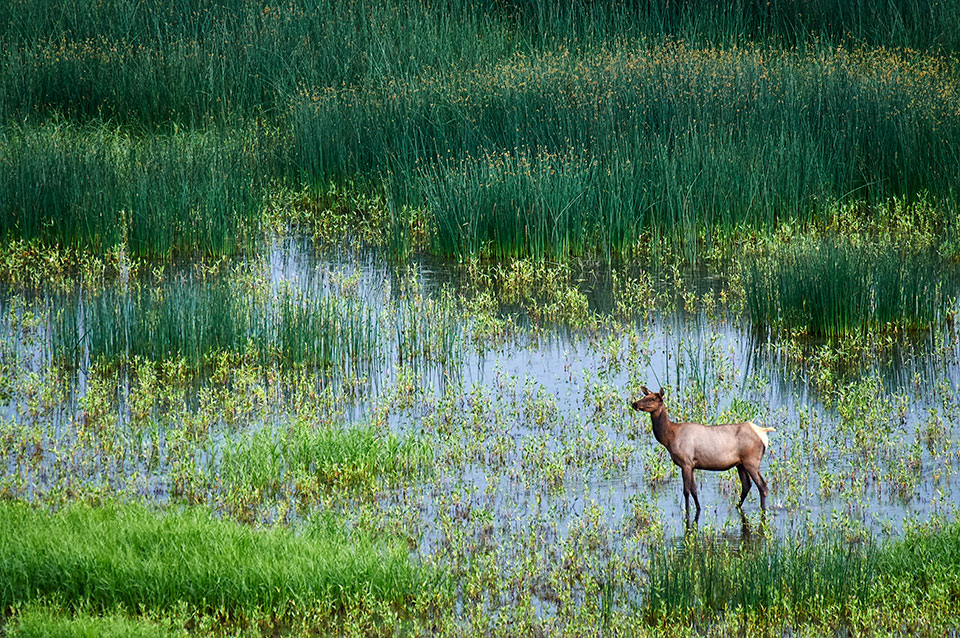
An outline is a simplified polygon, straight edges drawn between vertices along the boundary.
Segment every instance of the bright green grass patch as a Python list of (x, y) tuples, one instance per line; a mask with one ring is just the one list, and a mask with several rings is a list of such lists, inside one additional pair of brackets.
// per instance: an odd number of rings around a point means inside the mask
[(743, 278), (746, 306), (755, 326), (804, 332), (816, 337), (836, 337), (847, 333), (894, 329), (915, 330), (928, 328), (953, 309), (956, 299), (948, 267), (935, 254), (914, 252), (884, 242), (876, 246), (858, 245), (836, 240), (817, 240), (788, 245), (767, 255), (749, 259), (744, 267)]
[(52, 344), (54, 353), (68, 360), (88, 354), (91, 360), (128, 361), (137, 356), (157, 361), (183, 358), (191, 368), (199, 368), (210, 363), (212, 357), (223, 352), (244, 353), (251, 351), (260, 362), (348, 371), (364, 371), (377, 357), (379, 336), (373, 310), (359, 301), (313, 290), (303, 291), (281, 288), (274, 292), (246, 289), (238, 282), (222, 279), (210, 282), (174, 280), (161, 288), (109, 289), (72, 299), (53, 318)]
[(432, 452), (424, 440), (414, 437), (401, 438), (391, 432), (383, 432), (372, 426), (362, 426), (345, 429), (332, 429), (297, 420), (287, 428), (270, 428), (251, 433), (243, 433), (224, 442), (224, 450), (220, 467), (220, 480), (227, 489), (235, 491), (256, 490), (263, 494), (279, 495), (285, 492), (296, 493), (301, 499), (313, 492), (332, 489), (371, 489), (379, 483), (392, 484), (425, 471), (432, 463)]
[(344, 608), (354, 599), (369, 597), (404, 606), (421, 593), (435, 590), (437, 576), (413, 565), (404, 549), (383, 544), (358, 531), (348, 532), (336, 524), (315, 525), (299, 535), (280, 527), (256, 530), (228, 521), (214, 519), (209, 513), (195, 509), (157, 514), (137, 505), (107, 505), (101, 508), (73, 504), (55, 514), (18, 503), (0, 504), (0, 535), (8, 540), (0, 549), (0, 607), (5, 608), (41, 597), (53, 597), (71, 607), (169, 610), (183, 603), (198, 612), (281, 617), (301, 611)]
[(767, 540), (734, 548), (705, 541), (693, 534), (681, 547), (652, 556), (645, 608), (649, 616), (682, 618), (707, 617), (737, 609), (743, 612), (776, 611), (800, 621), (839, 617), (874, 600), (897, 600), (909, 605), (946, 604), (956, 608), (960, 597), (960, 524), (952, 523), (944, 529), (909, 533), (904, 539), (882, 544), (835, 539), (822, 540), (808, 545), (797, 545), (795, 541)]
[(19, 612), (4, 628), (9, 638), (168, 638), (187, 635), (182, 631), (174, 631), (151, 622), (119, 615), (96, 616), (80, 613), (73, 616), (52, 608), (35, 605)]

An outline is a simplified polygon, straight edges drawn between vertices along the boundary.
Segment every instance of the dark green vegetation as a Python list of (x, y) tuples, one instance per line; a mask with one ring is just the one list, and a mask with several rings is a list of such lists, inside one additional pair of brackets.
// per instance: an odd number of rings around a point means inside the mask
[(857, 246), (829, 239), (792, 244), (768, 256), (756, 258), (748, 263), (743, 274), (747, 308), (754, 325), (805, 332), (811, 336), (836, 338), (852, 332), (869, 333), (874, 331), (926, 329), (942, 318), (942, 313), (954, 307), (956, 284), (948, 278), (946, 283), (936, 255), (929, 252), (916, 253), (890, 244), (879, 243), (867, 246)]
[(231, 254), (261, 236), (260, 192), (264, 184), (262, 132), (209, 129), (174, 135), (132, 135), (100, 123), (77, 125), (57, 119), (38, 126), (0, 126), (0, 237), (36, 240), (48, 245), (84, 248), (100, 253), (120, 247), (135, 255), (167, 257), (173, 254)]
[[(287, 636), (311, 635), (576, 636), (946, 634), (960, 619), (957, 260), (960, 255), (960, 0), (633, 1), (453, 0), (293, 0), (275, 5), (249, 0), (16, 0), (0, 4), (0, 613), (2, 635)], [(766, 525), (749, 506), (750, 535), (737, 517), (735, 474), (703, 480), (703, 526), (682, 539), (675, 469), (624, 401), (659, 381), (679, 418), (713, 424), (749, 419), (776, 429), (763, 466), (772, 488)]]
[(168, 255), (175, 252), (232, 253), (261, 236), (260, 201), (280, 184), (321, 190), (359, 178), (363, 190), (387, 195), (389, 233), (400, 253), (421, 247), (442, 255), (551, 255), (632, 253), (638, 243), (669, 244), (692, 260), (720, 234), (812, 223), (837, 203), (929, 195), (936, 206), (956, 215), (957, 199), (952, 177), (959, 173), (956, 46), (957, 2), (784, 3), (760, 9), (755, 3), (587, 3), (556, 8), (552, 3), (433, 3), (295, 2), (286, 5), (190, 3), (184, 6), (119, 1), (87, 5), (18, 0), (0, 18), (0, 109), (4, 122), (0, 162), (0, 234), (104, 251), (122, 243), (134, 255)]
[(96, 508), (74, 504), (54, 514), (21, 504), (0, 505), (0, 529), (9, 541), (0, 552), (0, 604), (5, 607), (45, 597), (76, 608), (143, 610), (172, 610), (184, 603), (192, 610), (238, 618), (257, 617), (265, 611), (280, 618), (363, 603), (364, 597), (405, 605), (417, 595), (436, 586), (436, 576), (412, 565), (403, 549), (382, 544), (359, 532), (348, 532), (333, 524), (320, 522), (297, 535), (282, 527), (255, 530), (230, 522), (216, 520), (201, 509), (157, 515), (141, 507), (108, 505)]

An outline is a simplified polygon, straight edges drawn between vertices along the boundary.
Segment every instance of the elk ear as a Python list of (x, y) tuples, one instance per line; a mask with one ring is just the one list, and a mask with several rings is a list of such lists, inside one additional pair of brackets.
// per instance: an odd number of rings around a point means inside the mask
[(663, 388), (660, 388), (659, 392), (656, 394), (660, 397), (661, 401), (664, 397), (664, 392)]
[(651, 394), (651, 391), (645, 386), (641, 386), (641, 390), (644, 394), (645, 396)]

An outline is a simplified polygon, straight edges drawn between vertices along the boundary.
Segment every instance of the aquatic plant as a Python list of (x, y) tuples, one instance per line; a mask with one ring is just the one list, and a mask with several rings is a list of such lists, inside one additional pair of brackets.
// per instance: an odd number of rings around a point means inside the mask
[(56, 357), (75, 365), (84, 355), (93, 360), (128, 361), (135, 357), (145, 357), (154, 361), (183, 359), (194, 369), (211, 363), (214, 356), (226, 352), (240, 354), (251, 348), (256, 358), (263, 363), (357, 371), (376, 362), (379, 336), (372, 309), (355, 300), (337, 297), (318, 291), (298, 291), (281, 287), (274, 296), (256, 296), (227, 278), (207, 282), (175, 279), (159, 288), (107, 289), (71, 298), (54, 316), (51, 344)]
[(309, 179), (319, 183), (356, 174), (387, 174), (394, 226), (407, 223), (400, 212), (423, 206), (434, 230), (432, 249), (443, 254), (552, 255), (623, 252), (640, 241), (679, 243), (690, 257), (712, 242), (717, 230), (773, 230), (779, 222), (805, 225), (845, 199), (916, 198), (921, 192), (950, 210), (957, 204), (949, 177), (958, 169), (948, 141), (960, 135), (960, 119), (946, 108), (957, 88), (947, 61), (935, 55), (915, 57), (883, 48), (780, 50), (759, 47), (701, 48), (670, 42), (587, 52), (549, 51), (518, 55), (501, 63), (463, 73), (442, 72), (380, 86), (302, 92), (291, 111), (298, 165)]
[(100, 255), (117, 248), (132, 256), (168, 257), (174, 254), (235, 254), (252, 243), (261, 233), (260, 203), (266, 167), (270, 166), (262, 132), (209, 130), (169, 135), (135, 136), (103, 126), (92, 125), (81, 127), (55, 123), (34, 127), (0, 129), (0, 240), (34, 240), (47, 245), (91, 250)]
[(745, 305), (755, 327), (799, 331), (818, 337), (837, 337), (852, 332), (925, 329), (946, 318), (956, 299), (951, 279), (937, 256), (929, 253), (918, 253), (891, 244), (859, 245), (833, 239), (793, 242), (766, 254), (747, 259), (743, 271)]
[(359, 493), (372, 492), (378, 484), (391, 485), (421, 474), (430, 468), (432, 453), (424, 440), (414, 437), (401, 438), (390, 432), (383, 433), (371, 426), (337, 427), (298, 420), (286, 427), (265, 428), (256, 432), (230, 436), (224, 443), (216, 483), (229, 491), (256, 491), (259, 498), (283, 493), (294, 484), (296, 496), (301, 499), (328, 490), (352, 490)]
[(15, 616), (4, 625), (5, 634), (11, 638), (165, 638), (184, 637), (188, 633), (163, 624), (117, 614), (100, 616), (87, 613), (70, 614), (53, 605), (32, 604), (17, 610)]
[(924, 51), (956, 52), (960, 44), (955, 28), (960, 10), (954, 1), (919, 0), (785, 2), (769, 6), (746, 2), (595, 2), (558, 5), (543, 0), (493, 3), (457, 0), (439, 2), (297, 1), (270, 7), (248, 0), (231, 3), (193, 1), (171, 12), (164, 2), (117, 0), (93, 7), (76, 0), (49, 5), (41, 0), (20, 0), (0, 8), (0, 114), (4, 121), (21, 121), (57, 113), (67, 117), (164, 126), (230, 120), (239, 115), (283, 112), (286, 98), (301, 88), (352, 86), (420, 75), (428, 69), (473, 68), (522, 50), (565, 46), (571, 49), (646, 37), (670, 37), (692, 43), (720, 45), (760, 42), (784, 46), (869, 44)]
[(950, 592), (960, 592), (960, 527), (954, 524), (945, 529), (919, 530), (896, 542), (849, 541), (836, 536), (799, 543), (760, 539), (744, 542), (739, 548), (726, 546), (691, 533), (679, 547), (652, 555), (644, 608), (650, 616), (688, 619), (716, 617), (731, 610), (747, 614), (760, 610), (796, 621), (817, 618), (823, 609), (830, 609), (842, 619), (864, 604), (890, 596), (901, 597), (906, 587), (909, 591), (906, 597), (922, 596), (922, 586), (934, 577)]

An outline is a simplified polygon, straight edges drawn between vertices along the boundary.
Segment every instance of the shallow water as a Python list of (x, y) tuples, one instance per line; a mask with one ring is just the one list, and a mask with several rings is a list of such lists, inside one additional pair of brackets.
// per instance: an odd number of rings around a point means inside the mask
[[(685, 531), (680, 475), (652, 436), (649, 418), (628, 408), (627, 401), (641, 384), (667, 388), (667, 405), (673, 419), (714, 423), (748, 418), (775, 429), (762, 470), (771, 487), (766, 518), (770, 534), (793, 537), (832, 527), (876, 537), (896, 536), (909, 524), (939, 516), (954, 518), (960, 490), (960, 399), (960, 347), (955, 326), (884, 351), (880, 359), (832, 388), (810, 366), (794, 363), (739, 319), (701, 310), (656, 312), (636, 322), (578, 328), (533, 321), (517, 308), (507, 308), (519, 330), (480, 347), (471, 340), (471, 318), (462, 315), (453, 324), (413, 326), (424, 333), (446, 329), (446, 362), (429, 357), (402, 358), (403, 323), (416, 321), (417, 303), (411, 312), (402, 273), (372, 252), (320, 253), (304, 239), (286, 238), (275, 243), (261, 265), (272, 295), (284, 287), (355, 299), (378, 312), (379, 348), (356, 397), (342, 400), (346, 422), (364, 422), (380, 412), (393, 432), (426, 436), (438, 446), (435, 471), (422, 482), (384, 491), (377, 499), (385, 510), (415, 509), (418, 519), (417, 551), (424, 556), (447, 552), (456, 529), (480, 545), (529, 547), (531, 533), (546, 554), (588, 527), (608, 553), (655, 536), (671, 540)], [(118, 474), (137, 474), (140, 497), (163, 502), (171, 497), (170, 460), (163, 457), (168, 433), (162, 420), (152, 436), (160, 459), (128, 455), (122, 463), (102, 465), (85, 458), (64, 459), (47, 452), (27, 483), (30, 499), (67, 471), (109, 489)], [(720, 538), (741, 539), (744, 525), (735, 504), (740, 490), (735, 472), (698, 472), (701, 529)], [(53, 437), (75, 438), (74, 420), (87, 387), (88, 358), (80, 357), (75, 379), (62, 401), (40, 418), (54, 421)], [(444, 290), (461, 290), (456, 268), (428, 259), (415, 264), (421, 299), (437, 299)], [(609, 275), (598, 268), (579, 276), (592, 313), (605, 317), (612, 309)], [(215, 474), (233, 426), (210, 424), (211, 447), (196, 451), (196, 466)], [(49, 357), (49, 327), (41, 321), (27, 350), (15, 359), (41, 376)], [(252, 429), (281, 425), (288, 417), (280, 387), (274, 404), (241, 427)], [(85, 292), (67, 296), (43, 293), (33, 301), (49, 311), (83, 306)], [(0, 419), (25, 421), (24, 402), (11, 399), (0, 406)], [(718, 277), (698, 275), (687, 282), (700, 296), (723, 285)], [(755, 487), (744, 506), (749, 526), (756, 529), (761, 519)], [(119, 388), (119, 424), (129, 420), (129, 386)], [(22, 343), (23, 335), (4, 318), (4, 342)], [(187, 394), (187, 410), (194, 406), (207, 380)], [(183, 285), (198, 285), (185, 264), (178, 276)], [(2, 295), (2, 315), (7, 318), (12, 294)], [(19, 472), (16, 459), (6, 459), (7, 473)], [(309, 516), (309, 509), (285, 514), (288, 519)], [(130, 434), (131, 446), (143, 445), (142, 435)], [(397, 387), (412, 381), (406, 396)]]

